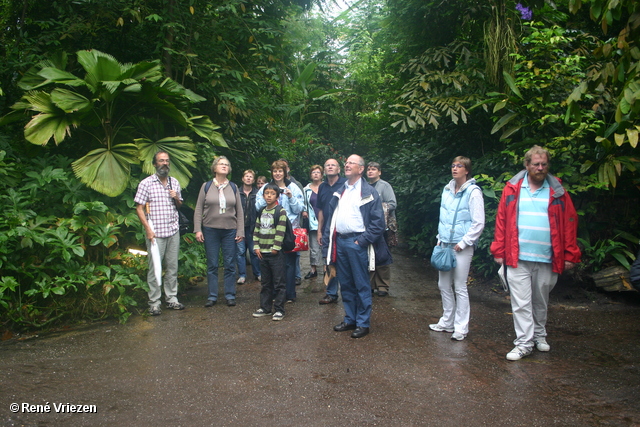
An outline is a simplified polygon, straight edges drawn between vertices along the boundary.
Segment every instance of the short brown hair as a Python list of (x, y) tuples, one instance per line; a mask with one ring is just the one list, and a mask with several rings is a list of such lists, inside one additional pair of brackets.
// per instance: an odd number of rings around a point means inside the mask
[(255, 171), (251, 169), (248, 169), (243, 172), (242, 177), (249, 173), (253, 175), (255, 181), (256, 177), (256, 173)]
[(281, 160), (277, 160), (272, 163), (270, 170), (273, 171), (277, 169), (281, 169), (285, 172), (285, 176), (288, 170), (288, 168), (287, 163)]
[(472, 174), (472, 165), (471, 161), (468, 157), (462, 156), (456, 156), (452, 161), (452, 163), (458, 162), (464, 166), (468, 173), (467, 178), (471, 178)]
[(309, 174), (310, 176), (312, 172), (317, 169), (320, 170), (321, 174), (325, 173), (324, 172), (323, 166), (316, 164), (312, 166), (311, 166), (309, 170)]

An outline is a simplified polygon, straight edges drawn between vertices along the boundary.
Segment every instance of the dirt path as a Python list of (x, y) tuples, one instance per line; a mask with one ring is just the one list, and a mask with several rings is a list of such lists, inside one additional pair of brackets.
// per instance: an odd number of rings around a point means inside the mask
[[(137, 426), (235, 426), (272, 424), (281, 426), (410, 425), (456, 426), (640, 425), (640, 375), (638, 349), (640, 306), (636, 303), (569, 302), (553, 297), (548, 328), (551, 353), (537, 353), (516, 363), (504, 359), (514, 337), (509, 303), (505, 298), (477, 285), (471, 287), (472, 315), (469, 337), (460, 343), (452, 341), (449, 334), (430, 332), (426, 326), (439, 318), (441, 308), (435, 273), (423, 261), (396, 251), (391, 297), (374, 299), (371, 335), (357, 341), (331, 327), (342, 320), (342, 304), (321, 306), (318, 282), (304, 283), (282, 322), (250, 317), (257, 307), (259, 284), (254, 282), (238, 287), (238, 306), (204, 309), (205, 288), (193, 288), (183, 299), (188, 309), (150, 318), (134, 317), (125, 325), (109, 323), (23, 340), (0, 342), (0, 425), (8, 426), (132, 425)], [(95, 413), (61, 413), (59, 404), (95, 405)], [(10, 404), (17, 403), (20, 411), (11, 413)], [(308, 270), (304, 254), (303, 275)], [(27, 408), (24, 404), (44, 406)]]

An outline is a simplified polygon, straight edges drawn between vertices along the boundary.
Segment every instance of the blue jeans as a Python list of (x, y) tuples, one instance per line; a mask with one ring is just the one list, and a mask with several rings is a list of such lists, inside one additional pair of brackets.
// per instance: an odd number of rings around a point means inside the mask
[(338, 236), (337, 241), (337, 275), (341, 288), (341, 293), (345, 312), (344, 323), (351, 325), (355, 324), (359, 327), (369, 327), (372, 308), (372, 302), (371, 291), (368, 268), (368, 249), (355, 243), (355, 238), (351, 237), (346, 238)]
[(253, 249), (254, 244), (252, 230), (248, 229), (245, 229), (245, 239), (241, 241), (237, 242), (237, 264), (239, 277), (246, 277), (247, 273), (246, 264), (245, 253), (247, 249), (249, 250), (251, 263), (254, 277), (257, 277), (261, 275), (260, 271), (260, 261)]
[(295, 284), (296, 276), (296, 262), (299, 258), (299, 252), (291, 252), (285, 253), (286, 269), (286, 300), (296, 300), (296, 288)]
[(222, 229), (203, 227), (204, 242), (207, 259), (207, 278), (209, 294), (207, 300), (217, 301), (218, 297), (219, 254), (222, 248), (224, 268), (224, 286), (225, 296), (227, 300), (234, 300), (236, 296), (235, 279), (236, 241), (236, 229)]

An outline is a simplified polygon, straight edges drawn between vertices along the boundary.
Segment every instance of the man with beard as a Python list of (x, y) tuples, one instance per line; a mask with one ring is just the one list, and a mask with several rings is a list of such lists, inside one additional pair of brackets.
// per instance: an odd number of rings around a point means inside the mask
[[(323, 255), (326, 259), (327, 248), (322, 246), (322, 238), (324, 232), (328, 233), (329, 228), (329, 224), (324, 221), (326, 209), (328, 208), (328, 204), (333, 194), (337, 189), (341, 188), (346, 180), (346, 178), (340, 177), (340, 167), (337, 159), (328, 159), (324, 165), (324, 172), (327, 180), (319, 185), (318, 192), (318, 199), (317, 203), (318, 209), (318, 224), (317, 239), (322, 248)], [(335, 265), (331, 263), (326, 263), (325, 269), (324, 282), (326, 290), (326, 294), (319, 302), (321, 305), (337, 303), (338, 299), (338, 280), (336, 277), (336, 272)]]
[[(180, 243), (178, 208), (182, 205), (181, 191), (179, 183), (175, 178), (169, 176), (170, 166), (170, 158), (168, 152), (160, 151), (154, 155), (153, 164), (156, 169), (156, 174), (150, 176), (141, 181), (134, 199), (136, 205), (136, 212), (145, 230), (147, 248), (150, 253), (152, 243), (155, 239), (158, 246), (160, 257), (165, 267), (165, 274), (163, 280), (167, 309), (184, 310), (184, 305), (179, 302), (177, 298), (178, 282), (177, 284), (178, 255)], [(161, 315), (161, 289), (157, 282), (154, 270), (153, 258), (149, 252), (148, 261), (149, 270), (147, 275), (149, 304), (149, 315)], [(147, 218), (154, 224), (152, 229)]]
[(391, 255), (384, 240), (385, 222), (381, 199), (377, 191), (362, 177), (365, 166), (363, 158), (357, 155), (351, 155), (345, 163), (345, 176), (347, 180), (341, 188), (334, 192), (324, 213), (330, 231), (323, 233), (322, 242), (327, 249), (327, 260), (336, 263), (337, 276), (341, 286), (341, 292), (345, 313), (344, 320), (333, 328), (338, 332), (353, 330), (351, 338), (360, 338), (366, 336), (369, 332), (372, 303), (371, 290), (368, 271), (377, 263), (384, 265), (391, 262)]
[(525, 169), (508, 181), (502, 193), (495, 222), (495, 236), (490, 248), (495, 261), (502, 266), (500, 273), (505, 278), (510, 290), (512, 311), (516, 335), (515, 346), (506, 356), (507, 360), (516, 361), (531, 354), (534, 347), (541, 352), (551, 351), (546, 339), (547, 310), (549, 294), (557, 282), (559, 274), (574, 267), (580, 260), (581, 253), (577, 245), (577, 214), (571, 199), (558, 178), (549, 174), (550, 155), (548, 151), (535, 144), (525, 155), (524, 163)]

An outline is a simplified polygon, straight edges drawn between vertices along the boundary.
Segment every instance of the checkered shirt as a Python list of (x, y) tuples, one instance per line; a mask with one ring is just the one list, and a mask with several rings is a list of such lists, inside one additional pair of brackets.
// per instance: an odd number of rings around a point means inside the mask
[(176, 190), (181, 201), (181, 191), (179, 183), (176, 178), (170, 177), (171, 185), (163, 186), (156, 173), (141, 181), (134, 199), (135, 203), (142, 205), (150, 203), (149, 208), (150, 212), (146, 217), (153, 222), (153, 226), (156, 237), (161, 238), (172, 237), (179, 229), (179, 216), (175, 204), (169, 195), (170, 188)]

